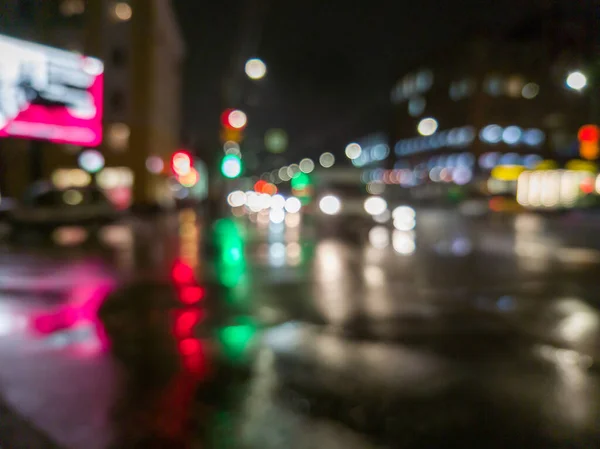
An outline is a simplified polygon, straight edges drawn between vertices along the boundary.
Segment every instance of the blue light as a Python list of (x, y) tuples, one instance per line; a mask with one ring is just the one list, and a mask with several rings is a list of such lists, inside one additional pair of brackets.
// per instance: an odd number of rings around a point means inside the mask
[(509, 153), (505, 154), (500, 158), (499, 165), (522, 165), (522, 161), (521, 156), (515, 153)]
[(371, 151), (371, 156), (373, 160), (379, 161), (383, 160), (388, 157), (389, 153), (389, 148), (387, 145), (383, 144), (378, 144), (373, 147)]
[(412, 99), (411, 99), (408, 104), (408, 111), (409, 115), (413, 117), (417, 117), (424, 113), (424, 109), (425, 111), (426, 101), (421, 97), (416, 97)]
[(459, 129), (454, 129), (450, 130), (447, 137), (447, 141), (448, 145), (453, 146), (459, 146), (461, 143), (459, 139), (460, 137), (460, 133)]
[(502, 310), (503, 311), (509, 311), (514, 309), (515, 305), (514, 298), (510, 296), (503, 296), (498, 299), (497, 304), (498, 309)]
[(503, 130), (501, 126), (495, 125), (489, 125), (481, 130), (480, 135), (480, 139), (485, 142), (494, 144), (498, 143), (502, 140)]
[(522, 129), (516, 126), (508, 126), (502, 134), (502, 138), (505, 143), (509, 145), (514, 145), (518, 144), (522, 136)]
[(542, 130), (538, 129), (528, 129), (523, 134), (523, 140), (527, 145), (532, 146), (538, 146), (542, 144), (545, 140), (545, 134)]
[(479, 164), (481, 168), (485, 169), (490, 170), (496, 166), (498, 162), (499, 156), (499, 154), (495, 152), (491, 152), (493, 153), (485, 153), (479, 157)]
[(423, 70), (417, 74), (415, 82), (417, 90), (421, 92), (426, 91), (432, 87), (433, 83), (433, 73), (429, 70)]
[(447, 167), (452, 168), (456, 167), (458, 162), (458, 156), (454, 154), (450, 155), (449, 155), (447, 159)]
[(470, 167), (473, 166), (475, 162), (475, 158), (473, 154), (469, 153), (463, 153), (459, 155), (457, 164), (460, 166)]
[(531, 154), (526, 156), (523, 158), (523, 165), (528, 168), (531, 169), (535, 169), (539, 163), (543, 162), (543, 158), (540, 156), (535, 154)]

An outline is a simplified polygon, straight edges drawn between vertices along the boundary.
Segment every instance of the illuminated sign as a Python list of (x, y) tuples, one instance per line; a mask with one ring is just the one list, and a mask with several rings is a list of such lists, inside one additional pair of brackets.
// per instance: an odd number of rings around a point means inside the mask
[(24, 41), (0, 35), (0, 133), (0, 137), (13, 137), (44, 140), (60, 143), (71, 144), (91, 147), (99, 145), (102, 139), (102, 107), (104, 67), (100, 60), (71, 52)]

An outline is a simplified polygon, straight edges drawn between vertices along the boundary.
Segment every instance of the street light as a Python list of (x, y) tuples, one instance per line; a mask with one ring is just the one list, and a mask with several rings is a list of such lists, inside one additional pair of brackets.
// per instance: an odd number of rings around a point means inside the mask
[(345, 149), (345, 153), (347, 157), (351, 160), (354, 160), (361, 156), (362, 150), (362, 149), (360, 145), (356, 143), (352, 143), (348, 145), (347, 145)]
[(575, 90), (580, 91), (586, 87), (588, 81), (586, 75), (579, 71), (574, 71), (576, 72), (571, 72), (568, 76), (566, 80), (566, 85), (571, 89)]
[(438, 127), (438, 122), (433, 118), (423, 118), (419, 123), (417, 129), (419, 133), (423, 136), (431, 136), (437, 131)]
[(262, 79), (266, 75), (267, 69), (265, 63), (261, 60), (257, 58), (254, 58), (247, 61), (245, 65), (245, 71), (247, 75), (250, 79), (257, 80)]
[(247, 117), (245, 113), (239, 110), (234, 110), (229, 113), (228, 118), (228, 123), (231, 128), (241, 130), (246, 126), (247, 122)]

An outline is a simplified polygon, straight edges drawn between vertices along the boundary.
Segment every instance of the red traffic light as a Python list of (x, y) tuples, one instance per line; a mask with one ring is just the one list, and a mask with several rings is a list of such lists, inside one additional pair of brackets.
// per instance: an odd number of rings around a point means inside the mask
[(233, 109), (227, 109), (222, 113), (221, 118), (222, 125), (226, 128), (234, 130), (242, 130), (246, 127), (247, 121), (247, 117), (245, 113), (239, 110)]
[(583, 143), (584, 142), (588, 142), (597, 143), (599, 139), (600, 133), (600, 129), (595, 125), (584, 125), (579, 129), (578, 136), (578, 140)]
[(179, 176), (184, 176), (190, 173), (193, 163), (192, 155), (188, 152), (183, 150), (177, 150), (173, 155), (171, 159), (171, 166), (174, 173)]

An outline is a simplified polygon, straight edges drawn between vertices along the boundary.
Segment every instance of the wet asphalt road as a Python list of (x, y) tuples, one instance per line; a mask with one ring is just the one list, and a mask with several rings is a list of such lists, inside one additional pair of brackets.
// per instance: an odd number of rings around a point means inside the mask
[[(9, 407), (60, 447), (78, 449), (115, 447), (382, 448), (496, 447), (591, 448), (600, 444), (600, 318), (599, 311), (600, 225), (573, 217), (497, 216), (482, 220), (465, 219), (450, 210), (418, 210), (415, 231), (393, 231), (387, 227), (337, 229), (322, 235), (312, 223), (289, 215), (285, 225), (272, 225), (259, 216), (257, 223), (223, 222), (215, 231), (209, 259), (199, 253), (204, 233), (203, 222), (191, 211), (150, 221), (135, 220), (107, 228), (89, 239), (78, 230), (60, 231), (51, 243), (19, 244), (5, 242), (0, 259), (0, 392)], [(0, 446), (11, 448), (16, 441), (9, 433), (0, 423)]]

